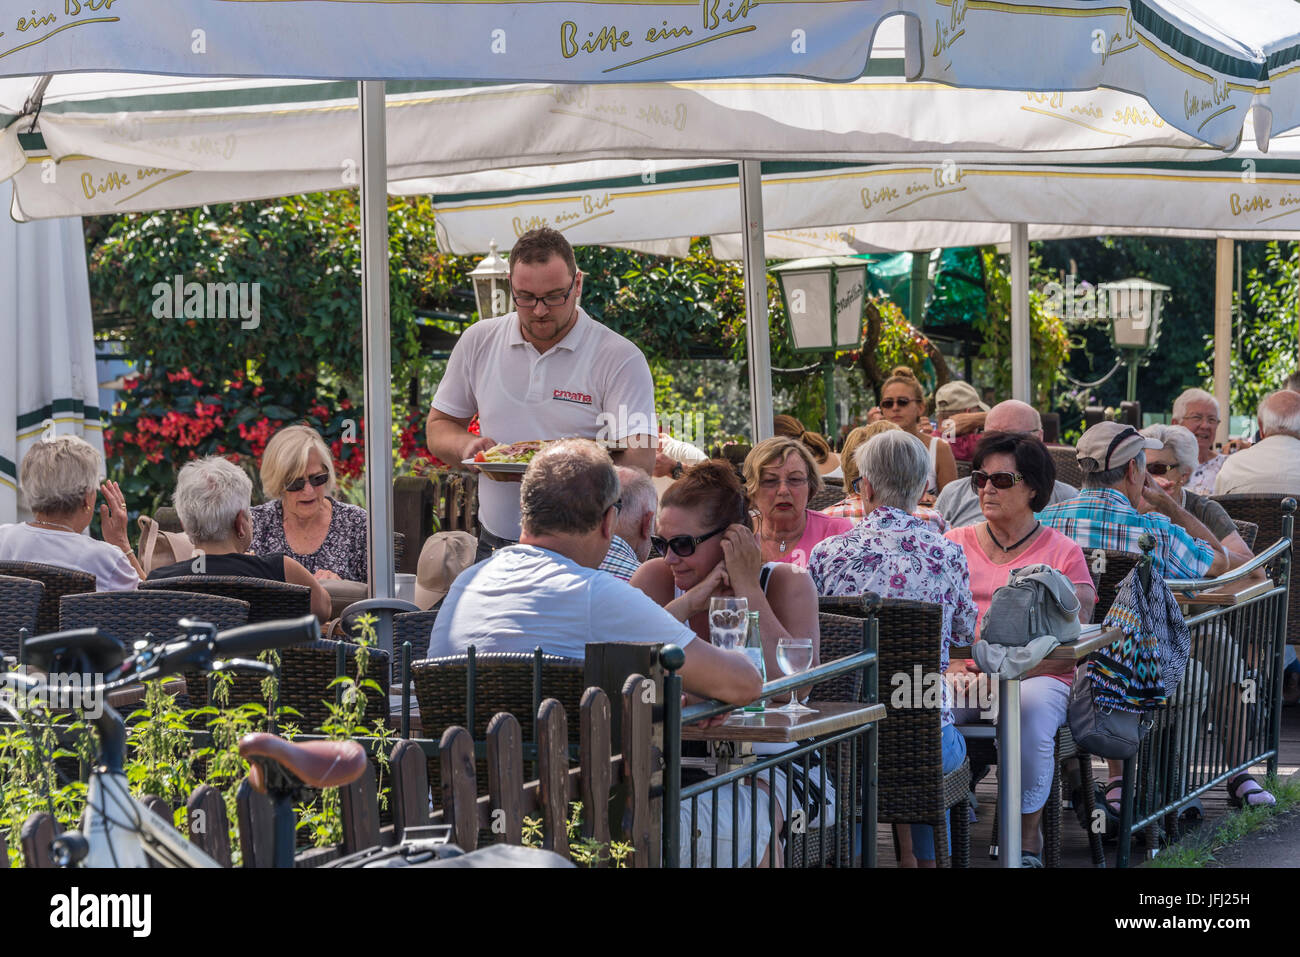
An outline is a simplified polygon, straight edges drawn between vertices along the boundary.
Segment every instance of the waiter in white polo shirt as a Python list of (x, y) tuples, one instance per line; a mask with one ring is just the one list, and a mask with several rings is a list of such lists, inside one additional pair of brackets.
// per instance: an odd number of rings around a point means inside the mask
[[(545, 227), (527, 232), (517, 240), (509, 255), (510, 281), (517, 312), (477, 322), (461, 334), (433, 400), (426, 431), (429, 449), (444, 462), (458, 463), (500, 443), (569, 437), (612, 439), (629, 446), (612, 454), (616, 463), (652, 473), (655, 463), (657, 430), (652, 379), (646, 359), (632, 342), (595, 321), (579, 305), (583, 282), (570, 245), (560, 232)], [(516, 482), (480, 481), (478, 488), (480, 535), (476, 561), (484, 559), (495, 549), (516, 543), (520, 534), (520, 485)], [(479, 414), (480, 437), (467, 432), (474, 414)]]

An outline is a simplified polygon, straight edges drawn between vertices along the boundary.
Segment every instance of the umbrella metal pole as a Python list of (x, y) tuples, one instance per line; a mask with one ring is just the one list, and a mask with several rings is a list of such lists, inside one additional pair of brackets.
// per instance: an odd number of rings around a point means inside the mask
[[(389, 292), (385, 83), (364, 80), (359, 86), (362, 133), (361, 198), (363, 321), (363, 365), (365, 380), (365, 480), (368, 515), (368, 571), (372, 598), (394, 598), (391, 426), (391, 354)], [(391, 613), (380, 613), (377, 628), (378, 645), (388, 652), (391, 667), (393, 648)]]
[(1033, 404), (1030, 371), (1029, 271), (1028, 266), (1028, 228), (1026, 223), (1014, 223), (1010, 225), (1010, 243), (1011, 273), (1010, 281), (1011, 301), (1011, 331), (1012, 398)]
[(768, 317), (767, 274), (765, 260), (761, 168), (760, 161), (748, 160), (740, 162), (740, 194), (741, 202), (744, 286), (745, 290), (747, 350), (751, 404), (751, 430), (754, 443), (773, 435), (772, 385)]
[[(999, 711), (997, 727), (999, 789), (998, 804), (999, 832), (997, 837), (1001, 867), (1018, 869), (1021, 865), (1021, 789), (1020, 680), (1001, 678), (999, 682)], [(953, 809), (952, 813), (967, 813), (967, 806), (963, 803)]]

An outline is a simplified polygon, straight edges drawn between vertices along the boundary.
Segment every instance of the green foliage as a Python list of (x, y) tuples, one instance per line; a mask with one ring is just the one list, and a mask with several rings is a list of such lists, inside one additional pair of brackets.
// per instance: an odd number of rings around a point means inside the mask
[[(1239, 334), (1240, 348), (1232, 350), (1230, 362), (1231, 410), (1238, 414), (1252, 414), (1266, 394), (1282, 387), (1286, 378), (1297, 368), (1297, 296), (1300, 292), (1300, 243), (1291, 242), (1284, 244), (1274, 241), (1266, 245), (1262, 264), (1251, 268), (1245, 275), (1245, 291), (1249, 306), (1244, 312), (1242, 327)], [(1205, 335), (1205, 357), (1198, 366), (1203, 385), (1213, 391), (1213, 335)]]
[[(26, 727), (0, 728), (0, 825), (5, 837), (11, 867), (22, 867), (21, 828), (29, 815), (39, 812), (50, 812), (64, 829), (74, 828), (85, 802), (86, 785), (78, 781), (61, 783), (54, 761), (60, 758), (86, 758), (90, 747), (86, 726), (65, 713), (53, 715), (20, 710)], [(76, 743), (73, 750), (61, 745), (59, 740), (71, 736)]]
[[(581, 836), (583, 803), (571, 801), (569, 818), (566, 823), (566, 836), (569, 842), (570, 858), (577, 864), (593, 868), (606, 861), (612, 861), (616, 868), (626, 868), (628, 859), (634, 852), (632, 845), (626, 842), (605, 843), (595, 839)], [(542, 819), (524, 816), (521, 841), (524, 846), (541, 849), (544, 835)]]
[[(992, 360), (995, 378), (992, 384), (998, 396), (1010, 396), (1012, 389), (1011, 358), (1011, 289), (1009, 270), (1003, 268), (994, 249), (988, 248), (983, 251), (989, 309), (986, 317), (976, 319), (976, 327), (983, 337), (979, 354), (981, 358)], [(1050, 408), (1053, 389), (1061, 379), (1061, 371), (1070, 352), (1070, 339), (1063, 319), (1044, 310), (1044, 298), (1041, 287), (1031, 281), (1029, 295), (1032, 404), (1039, 408)], [(1031, 275), (1039, 271), (1039, 263), (1031, 256), (1030, 269)]]

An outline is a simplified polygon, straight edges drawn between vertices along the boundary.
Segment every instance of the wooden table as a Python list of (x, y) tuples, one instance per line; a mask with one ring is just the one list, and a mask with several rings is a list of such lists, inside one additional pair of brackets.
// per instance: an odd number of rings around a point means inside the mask
[(1192, 593), (1178, 592), (1175, 596), (1180, 605), (1230, 606), (1239, 604), (1266, 593), (1276, 585), (1270, 580), (1257, 581), (1247, 578), (1215, 589)]
[(708, 728), (697, 724), (683, 726), (681, 740), (761, 743), (792, 743), (869, 724), (884, 719), (887, 709), (883, 704), (867, 704), (844, 702), (811, 702), (807, 705), (816, 712), (787, 715), (770, 708), (763, 712), (746, 712), (729, 716), (725, 723)]

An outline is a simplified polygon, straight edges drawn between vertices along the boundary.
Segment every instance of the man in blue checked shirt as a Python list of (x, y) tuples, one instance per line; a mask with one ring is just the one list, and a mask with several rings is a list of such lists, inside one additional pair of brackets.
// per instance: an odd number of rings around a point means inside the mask
[(1157, 543), (1153, 553), (1155, 571), (1165, 579), (1184, 579), (1216, 576), (1229, 568), (1229, 559), (1217, 537), (1156, 484), (1146, 471), (1145, 450), (1162, 448), (1159, 442), (1146, 438), (1130, 425), (1104, 421), (1088, 429), (1077, 443), (1078, 460), (1084, 476), (1082, 489), (1077, 497), (1046, 508), (1039, 516), (1041, 521), (1076, 541), (1084, 551), (1106, 549), (1141, 554), (1138, 538), (1145, 532), (1151, 532)]

